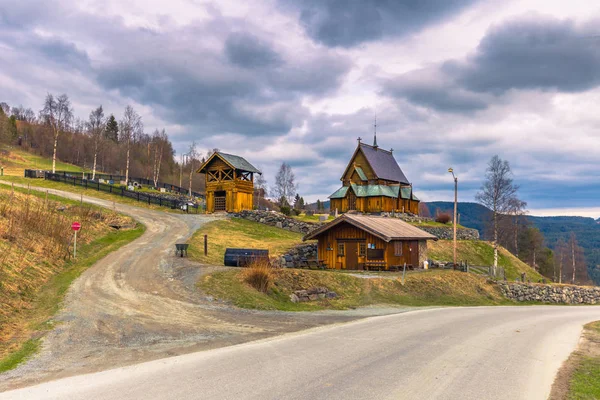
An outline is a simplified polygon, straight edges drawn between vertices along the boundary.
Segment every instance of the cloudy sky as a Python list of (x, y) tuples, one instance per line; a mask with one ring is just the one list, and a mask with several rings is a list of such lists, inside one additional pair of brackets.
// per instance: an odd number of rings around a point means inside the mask
[(216, 148), (243, 156), (263, 169), (269, 183), (282, 160), (291, 164), (298, 179), (300, 193), (309, 200), (324, 199), (340, 186), (340, 177), (360, 137), (371, 142), (374, 118), (377, 114), (379, 146), (391, 148), (419, 197), (425, 200), (450, 200), (453, 186), (447, 168), (452, 166), (459, 176), (461, 201), (473, 200), (490, 157), (496, 154), (510, 162), (523, 197), (535, 214), (575, 214), (600, 216), (600, 110), (600, 6), (589, 0), (270, 0), (261, 1), (145, 0), (0, 1), (0, 101), (40, 110), (46, 92), (69, 94), (77, 116), (84, 118), (99, 104), (119, 118), (125, 105), (130, 104), (142, 115), (147, 131), (164, 127), (179, 152), (195, 139), (203, 149)]

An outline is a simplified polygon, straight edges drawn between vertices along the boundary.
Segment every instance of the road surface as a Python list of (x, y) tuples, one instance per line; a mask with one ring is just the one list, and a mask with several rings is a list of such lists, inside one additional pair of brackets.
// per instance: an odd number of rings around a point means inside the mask
[(190, 354), (87, 375), (77, 376), (0, 394), (0, 400), (9, 399), (180, 399), (396, 399), (546, 399), (558, 368), (576, 346), (584, 323), (600, 319), (600, 307), (524, 306), (509, 307), (450, 308), (418, 311), (372, 318), (234, 346)]

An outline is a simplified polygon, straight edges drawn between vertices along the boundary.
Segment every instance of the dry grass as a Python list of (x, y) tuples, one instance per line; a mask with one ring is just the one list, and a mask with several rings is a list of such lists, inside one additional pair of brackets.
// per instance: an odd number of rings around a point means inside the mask
[(242, 273), (242, 279), (251, 286), (260, 292), (267, 293), (267, 292), (273, 281), (274, 274), (273, 269), (267, 259), (260, 259), (254, 261), (245, 267)]
[[(458, 258), (459, 261), (467, 260), (470, 265), (479, 266), (491, 266), (493, 263), (493, 247), (489, 242), (483, 241), (458, 240), (457, 244)], [(540, 274), (505, 249), (500, 247), (498, 265), (506, 270), (507, 280), (513, 280), (521, 277), (521, 273), (525, 272), (527, 276), (531, 281), (536, 282), (543, 277)], [(453, 242), (449, 240), (428, 241), (428, 254), (429, 258), (439, 261), (452, 261), (453, 257)]]
[[(385, 278), (364, 279), (335, 271), (316, 271), (283, 268), (272, 270), (273, 282), (266, 292), (258, 291), (244, 280), (244, 271), (236, 270), (218, 272), (204, 276), (198, 284), (201, 289), (218, 298), (229, 301), (238, 307), (256, 309), (274, 309), (290, 311), (301, 311), (327, 309), (340, 309), (377, 304), (416, 306), (441, 305), (479, 305), (510, 304), (501, 295), (497, 286), (478, 275), (452, 271), (430, 271), (408, 275), (403, 286), (399, 277), (392, 276)], [(296, 290), (309, 289), (315, 287), (325, 287), (337, 293), (338, 299), (325, 299), (308, 303), (292, 303), (289, 296)]]
[[(128, 217), (121, 216), (116, 213), (66, 200), (59, 201), (56, 197), (37, 192), (29, 194), (16, 190), (6, 189), (0, 186), (0, 305), (0, 344), (12, 343), (15, 337), (25, 333), (29, 322), (25, 316), (34, 305), (39, 290), (54, 276), (62, 271), (71, 261), (73, 231), (70, 227), (72, 222), (77, 221), (83, 225), (78, 235), (78, 249), (113, 231), (112, 224), (135, 226), (135, 222)], [(1, 345), (0, 350), (0, 358), (10, 350), (11, 346)]]
[[(4, 174), (10, 176), (18, 176), (23, 177), (25, 169), (40, 169), (51, 170), (52, 166), (52, 162), (51, 158), (44, 157), (27, 152), (17, 148), (4, 147), (0, 147), (0, 166), (4, 167)], [(59, 161), (57, 159), (56, 170), (65, 171), (79, 172), (83, 169), (77, 166)]]
[[(205, 225), (197, 231), (189, 241), (190, 247), (189, 253), (191, 258), (202, 263), (216, 265), (223, 265), (225, 249), (229, 247), (238, 248), (268, 249), (271, 257), (280, 256), (294, 246), (302, 243), (302, 234), (289, 231), (242, 219), (233, 218), (215, 221)], [(204, 256), (204, 234), (208, 234), (208, 256)]]

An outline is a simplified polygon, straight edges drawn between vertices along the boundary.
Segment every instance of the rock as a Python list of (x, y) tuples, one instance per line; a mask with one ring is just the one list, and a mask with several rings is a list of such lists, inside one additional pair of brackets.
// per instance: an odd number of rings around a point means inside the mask
[(318, 300), (319, 298), (320, 297), (316, 294), (311, 294), (308, 296), (310, 301)]
[(331, 292), (327, 292), (325, 295), (326, 298), (335, 298), (337, 297), (337, 293), (330, 291)]
[(290, 299), (293, 303), (297, 303), (300, 302), (300, 298), (294, 293), (290, 295)]

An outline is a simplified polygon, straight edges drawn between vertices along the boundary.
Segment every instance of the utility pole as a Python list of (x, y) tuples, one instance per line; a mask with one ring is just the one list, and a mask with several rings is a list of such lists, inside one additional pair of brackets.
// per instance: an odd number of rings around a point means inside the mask
[(458, 186), (457, 184), (458, 180), (454, 173), (453, 168), (448, 168), (448, 172), (452, 174), (454, 181), (454, 205), (453, 228), (453, 269), (456, 270), (457, 258), (457, 213), (458, 215), (457, 208), (457, 198)]

